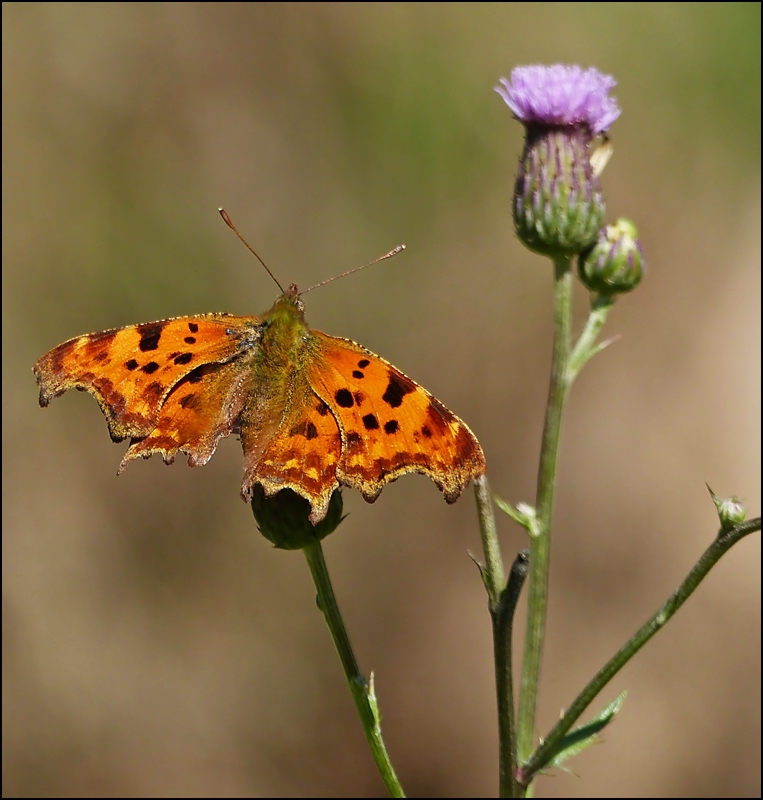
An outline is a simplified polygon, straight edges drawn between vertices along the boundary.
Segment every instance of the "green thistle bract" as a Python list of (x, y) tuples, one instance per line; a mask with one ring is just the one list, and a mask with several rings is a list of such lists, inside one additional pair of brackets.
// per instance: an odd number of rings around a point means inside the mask
[(579, 276), (582, 283), (593, 292), (604, 295), (611, 295), (630, 291), (638, 285), (644, 274), (646, 266), (638, 240), (636, 228), (629, 220), (622, 219), (602, 229), (595, 244), (579, 258)]

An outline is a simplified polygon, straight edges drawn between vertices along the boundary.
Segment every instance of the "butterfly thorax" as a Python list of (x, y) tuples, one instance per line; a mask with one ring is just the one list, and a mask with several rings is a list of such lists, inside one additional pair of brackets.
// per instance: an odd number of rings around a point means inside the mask
[(296, 286), (292, 284), (286, 292), (277, 299), (272, 307), (262, 318), (263, 329), (258, 362), (265, 371), (282, 377), (284, 368), (294, 367), (298, 365), (300, 353), (303, 349), (310, 330), (304, 318), (304, 306), (296, 291)]
[(287, 290), (260, 319), (261, 327), (261, 337), (258, 347), (252, 351), (250, 365), (252, 382), (237, 429), (240, 429), (246, 457), (253, 471), (265, 448), (289, 411), (294, 398), (307, 391), (307, 378), (305, 372), (305, 364), (309, 359), (313, 337), (304, 318), (304, 307), (294, 286), (294, 291)]

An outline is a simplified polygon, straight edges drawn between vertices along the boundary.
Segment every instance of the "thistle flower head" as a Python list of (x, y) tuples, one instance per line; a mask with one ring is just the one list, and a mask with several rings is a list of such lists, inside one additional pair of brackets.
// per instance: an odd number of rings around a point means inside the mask
[(617, 84), (613, 77), (601, 73), (593, 67), (585, 70), (576, 65), (555, 64), (550, 66), (534, 65), (517, 67), (512, 71), (511, 80), (500, 79), (500, 85), (495, 88), (518, 119), (525, 124), (533, 123), (549, 126), (576, 126), (584, 124), (596, 135), (605, 132), (621, 113), (616, 101), (607, 93)]
[(335, 530), (344, 518), (341, 490), (335, 490), (331, 497), (327, 514), (319, 523), (313, 525), (310, 520), (311, 507), (307, 499), (286, 488), (268, 497), (260, 484), (254, 484), (251, 505), (260, 533), (278, 548), (290, 550), (300, 549), (324, 538)]
[(613, 295), (630, 291), (638, 285), (644, 274), (646, 266), (642, 251), (638, 240), (636, 227), (631, 221), (621, 218), (615, 223), (601, 228), (596, 242), (580, 256), (578, 264), (580, 281), (591, 291), (605, 295)]
[(525, 125), (526, 139), (515, 187), (513, 214), (516, 234), (529, 249), (554, 257), (578, 255), (593, 243), (603, 221), (605, 208), (592, 160), (594, 139), (605, 131), (620, 114), (616, 101), (607, 94), (615, 84), (614, 79), (593, 69), (583, 70), (579, 67), (558, 64), (550, 66), (527, 66), (514, 68), (510, 80), (502, 79), (496, 89), (517, 118)]

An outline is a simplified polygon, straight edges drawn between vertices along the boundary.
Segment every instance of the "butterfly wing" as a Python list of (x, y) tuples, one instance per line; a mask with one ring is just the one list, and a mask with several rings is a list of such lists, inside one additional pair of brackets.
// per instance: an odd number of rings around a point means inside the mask
[(38, 360), (33, 368), (40, 388), (40, 406), (47, 406), (51, 399), (74, 387), (94, 395), (106, 418), (112, 440), (141, 439), (143, 444), (133, 443), (123, 464), (138, 455), (148, 456), (153, 452), (162, 452), (166, 459), (178, 448), (190, 453), (198, 446), (202, 464), (211, 442), (231, 431), (230, 417), (236, 404), (228, 395), (239, 388), (235, 368), (220, 369), (254, 350), (261, 337), (261, 326), (258, 318), (219, 314), (207, 314), (191, 317), (181, 317), (80, 336), (63, 343)]
[(308, 378), (315, 393), (330, 409), (339, 424), (342, 448), (336, 472), (339, 483), (358, 489), (369, 502), (375, 500), (386, 483), (406, 473), (416, 472), (428, 475), (443, 492), (447, 502), (454, 502), (469, 481), (485, 472), (485, 461), (481, 447), (468, 426), (430, 394), (388, 362), (352, 341), (312, 331), (316, 356), (308, 366)]
[(154, 454), (160, 454), (166, 464), (172, 463), (177, 452), (186, 453), (190, 467), (206, 464), (213, 454), (220, 439), (234, 432), (254, 377), (239, 358), (227, 363), (203, 365), (195, 369), (175, 384), (161, 406), (156, 423), (147, 436), (131, 438), (131, 443), (120, 465), (118, 473), (122, 472), (130, 461), (139, 457), (148, 458)]
[[(303, 371), (295, 370), (290, 376), (285, 403), (273, 403), (253, 394), (249, 405), (242, 415), (241, 436), (246, 466), (241, 495), (248, 501), (254, 484), (261, 484), (266, 495), (271, 496), (282, 489), (289, 488), (308, 500), (311, 506), (310, 518), (314, 525), (325, 517), (333, 491), (338, 487), (336, 471), (341, 451), (341, 437), (337, 422), (328, 407), (313, 391)], [(268, 414), (275, 409), (283, 409), (275, 420)]]

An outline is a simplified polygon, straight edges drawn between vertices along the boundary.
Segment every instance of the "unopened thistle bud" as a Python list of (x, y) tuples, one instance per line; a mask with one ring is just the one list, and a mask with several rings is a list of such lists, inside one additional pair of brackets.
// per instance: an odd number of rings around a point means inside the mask
[(284, 489), (269, 497), (265, 493), (261, 485), (255, 484), (252, 491), (251, 505), (260, 533), (278, 548), (292, 550), (300, 549), (310, 544), (323, 539), (335, 530), (343, 519), (343, 504), (340, 490), (335, 490), (331, 497), (326, 516), (314, 526), (310, 520), (311, 507), (309, 501), (290, 489)]
[(515, 186), (513, 213), (515, 229), (520, 240), (530, 249), (553, 257), (577, 255), (593, 243), (602, 224), (605, 209), (597, 177), (591, 159), (599, 137), (621, 114), (616, 101), (607, 94), (616, 84), (614, 79), (593, 69), (583, 70), (579, 67), (558, 64), (550, 66), (524, 66), (513, 69), (510, 81), (502, 78), (496, 89), (519, 121), (525, 125), (526, 139)]
[(747, 512), (743, 504), (739, 498), (735, 496), (724, 498), (719, 497), (713, 493), (709, 486), (707, 486), (716, 508), (721, 525), (721, 532), (725, 533), (746, 520)]
[(622, 219), (601, 229), (597, 240), (591, 248), (579, 257), (579, 276), (582, 283), (591, 291), (604, 295), (611, 295), (630, 291), (638, 285), (642, 278), (646, 267), (641, 248), (637, 239), (637, 232), (633, 223), (626, 219)]

